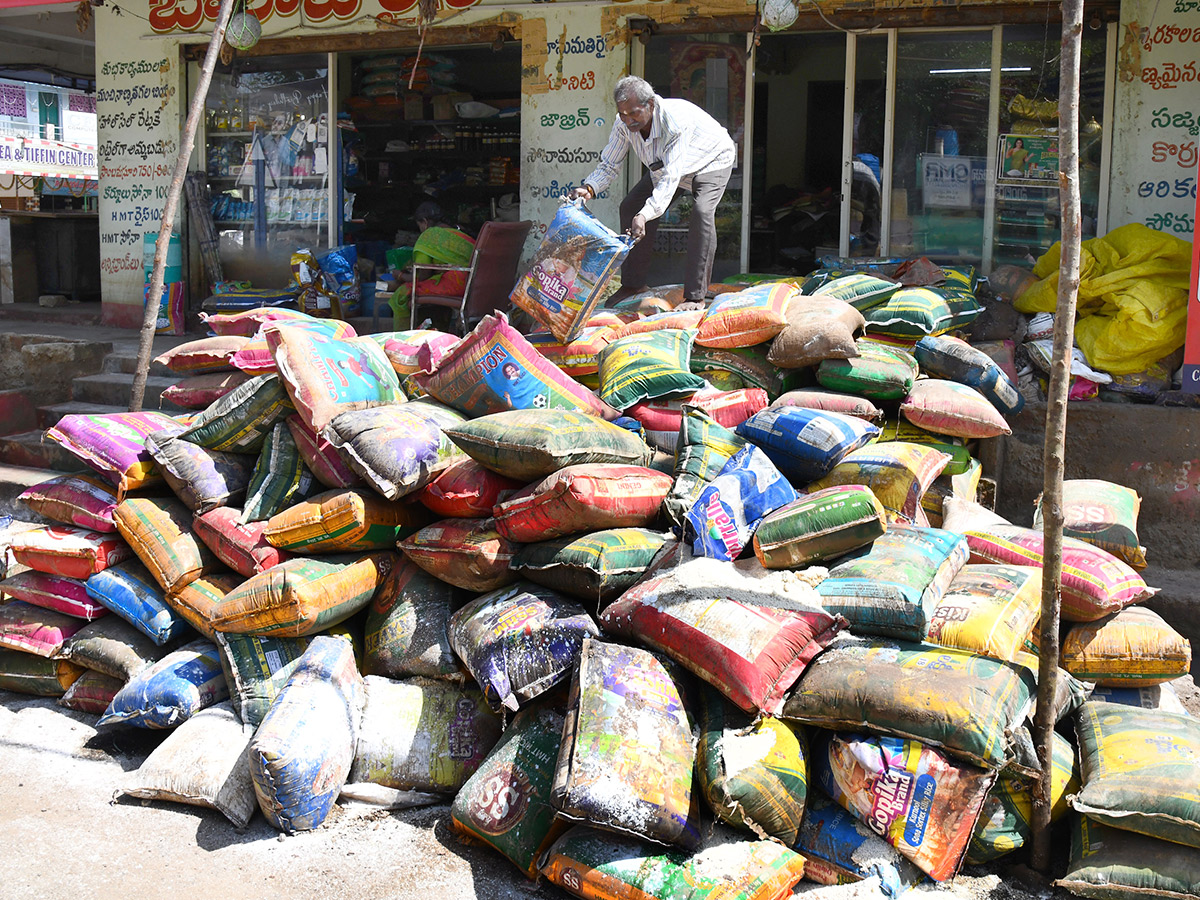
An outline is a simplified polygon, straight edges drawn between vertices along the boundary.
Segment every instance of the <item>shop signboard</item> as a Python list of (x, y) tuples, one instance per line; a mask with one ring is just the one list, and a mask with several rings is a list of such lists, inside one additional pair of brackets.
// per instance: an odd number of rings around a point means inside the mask
[(1059, 167), (1059, 142), (1057, 136), (1021, 134), (1005, 134), (1000, 136), (998, 160), (997, 183), (1012, 185), (1034, 185), (1057, 186)]
[(986, 182), (986, 159), (982, 157), (960, 156), (949, 156), (941, 154), (920, 154), (919, 163), (923, 202), (925, 207), (966, 209), (983, 205)]
[(24, 137), (0, 136), (0, 175), (36, 176), (40, 177), (97, 179), (97, 159), (95, 146)]
[[(1193, 393), (1200, 393), (1200, 286), (1200, 240), (1193, 240), (1192, 246), (1191, 274), (1184, 362), (1182, 384), (1184, 390)], [(1200, 182), (1200, 164), (1198, 164), (1196, 180), (1193, 184), (1193, 201), (1195, 205), (1195, 215), (1192, 222), (1200, 221), (1200, 197), (1194, 185)]]

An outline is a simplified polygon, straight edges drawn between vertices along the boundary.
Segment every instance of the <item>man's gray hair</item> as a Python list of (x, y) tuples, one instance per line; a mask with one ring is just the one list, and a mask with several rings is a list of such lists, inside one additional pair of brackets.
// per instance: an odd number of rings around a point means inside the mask
[(644, 105), (654, 98), (655, 92), (652, 86), (641, 77), (630, 75), (620, 79), (615, 86), (613, 93), (614, 102), (618, 104), (630, 99), (636, 100), (640, 105)]

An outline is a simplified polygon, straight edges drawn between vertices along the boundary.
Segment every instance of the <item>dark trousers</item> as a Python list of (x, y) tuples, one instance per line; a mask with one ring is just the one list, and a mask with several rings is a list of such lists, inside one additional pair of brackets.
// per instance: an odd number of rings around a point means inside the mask
[[(689, 220), (684, 295), (684, 300), (703, 300), (708, 290), (717, 243), (715, 211), (731, 176), (732, 167), (695, 176), (692, 183), (693, 207)], [(645, 236), (630, 250), (622, 267), (622, 286), (639, 291), (646, 286), (659, 219), (646, 221)], [(620, 223), (622, 231), (626, 231), (653, 191), (651, 177), (648, 172), (630, 191), (620, 204)], [(682, 187), (672, 200), (681, 196)]]

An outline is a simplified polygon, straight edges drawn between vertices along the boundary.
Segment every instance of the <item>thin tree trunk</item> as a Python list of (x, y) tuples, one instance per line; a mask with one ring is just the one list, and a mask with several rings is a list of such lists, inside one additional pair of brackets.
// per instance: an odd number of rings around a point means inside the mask
[(163, 211), (161, 228), (156, 243), (152, 276), (140, 334), (138, 357), (131, 394), (130, 411), (139, 411), (142, 407), (156, 328), (161, 295), (164, 284), (165, 264), (173, 223), (178, 209), (198, 126), (233, 5), (233, 0), (221, 0), (218, 13), (195, 91), (191, 99), (174, 171)]
[(1059, 108), (1059, 181), (1061, 216), (1061, 251), (1051, 370), (1045, 429), (1042, 513), (1044, 528), (1044, 557), (1040, 629), (1038, 695), (1034, 737), (1042, 774), (1033, 792), (1033, 830), (1032, 867), (1047, 875), (1050, 864), (1050, 831), (1052, 772), (1052, 742), (1055, 723), (1055, 701), (1059, 653), (1060, 596), (1062, 569), (1062, 486), (1065, 464), (1065, 437), (1076, 306), (1080, 275), (1081, 207), (1078, 174), (1079, 86), (1083, 0), (1063, 0)]

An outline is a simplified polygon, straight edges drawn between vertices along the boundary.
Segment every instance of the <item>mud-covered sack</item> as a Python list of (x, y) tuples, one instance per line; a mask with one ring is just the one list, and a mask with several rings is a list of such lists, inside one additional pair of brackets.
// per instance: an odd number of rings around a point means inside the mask
[(248, 483), (241, 518), (242, 522), (249, 523), (268, 520), (276, 513), (317, 491), (315, 480), (303, 461), (291, 432), (284, 421), (277, 421), (267, 437)]
[(918, 368), (916, 360), (904, 350), (861, 338), (857, 343), (858, 356), (845, 359), (830, 358), (822, 361), (817, 368), (816, 377), (821, 386), (831, 390), (860, 395), (872, 400), (899, 400), (908, 394), (917, 376)]
[(264, 332), (279, 371), (278, 377), (297, 412), (309, 427), (318, 432), (338, 413), (403, 402), (405, 398), (395, 372), (382, 348), (373, 340), (359, 337), (343, 340), (280, 324), (267, 326)]
[(627, 410), (639, 402), (653, 398), (686, 396), (706, 387), (704, 379), (689, 370), (696, 331), (671, 329), (637, 334), (612, 342), (600, 353), (600, 397), (615, 409)]
[[(93, 670), (85, 670), (66, 690), (58, 700), (58, 706), (97, 716), (102, 715), (116, 695), (124, 685), (124, 680), (112, 677)], [(3, 675), (0, 673), (0, 688), (3, 688)]]
[(873, 542), (887, 531), (884, 509), (869, 487), (858, 485), (825, 488), (806, 495), (770, 513), (762, 519), (754, 534), (753, 545), (756, 557), (763, 566), (770, 569), (799, 568), (813, 563), (836, 558)]
[(1000, 367), (986, 354), (960, 339), (948, 336), (928, 336), (921, 339), (914, 348), (913, 352), (922, 372), (957, 382), (972, 387), (989, 400), (1002, 415), (1017, 414), (1023, 409), (1025, 401), (1019, 390)]
[(490, 754), (480, 764), (455, 797), (451, 810), (451, 826), (458, 834), (484, 842), (513, 862), (528, 878), (536, 878), (539, 858), (563, 829), (549, 800), (563, 732), (563, 714), (549, 707), (529, 707), (517, 713)]
[(338, 449), (331, 444), (326, 438), (319, 435), (296, 414), (291, 414), (284, 420), (296, 444), (297, 449), (305, 465), (312, 474), (316, 481), (328, 488), (341, 488), (356, 487), (364, 484), (361, 476), (350, 468)]
[(808, 486), (810, 492), (837, 485), (862, 484), (870, 487), (884, 508), (889, 522), (917, 523), (922, 498), (933, 482), (942, 472), (950, 460), (950, 456), (934, 448), (908, 442), (894, 441), (870, 445), (851, 452), (826, 476)]
[[(1131, 604), (1144, 600), (1156, 593), (1156, 589), (1149, 588), (1141, 576), (1129, 566), (1105, 551), (1082, 541), (1064, 536), (1062, 550), (1061, 613), (1063, 620), (1078, 622), (1094, 621)], [(964, 533), (971, 548), (971, 563), (982, 562), (1043, 567), (1043, 534), (1041, 530), (1012, 526), (996, 525)]]
[(201, 411), (254, 376), (244, 372), (223, 371), (186, 377), (163, 391), (161, 397), (178, 407)]
[(59, 697), (87, 670), (64, 659), (50, 658), (23, 651), (0, 647), (0, 690), (36, 696)]
[(194, 532), (206, 546), (210, 548), (220, 561), (246, 578), (289, 559), (293, 554), (273, 546), (264, 538), (267, 521), (242, 523), (240, 510), (230, 507), (223, 507), (195, 517), (193, 523)]
[(512, 496), (525, 483), (501, 475), (488, 469), (475, 460), (461, 455), (444, 468), (422, 489), (415, 495), (415, 499), (440, 518), (487, 518), (492, 516), (493, 507)]
[(0, 605), (0, 647), (46, 657), (58, 656), (64, 642), (69, 639), (88, 623), (84, 620), (22, 601), (14, 600)]
[(635, 897), (639, 900), (786, 900), (804, 872), (804, 857), (773, 841), (730, 841), (696, 854), (657, 847), (628, 836), (617, 837), (584, 825), (575, 825), (552, 845), (541, 867), (542, 877), (578, 897), (599, 900), (624, 900)]
[(120, 536), (62, 525), (35, 528), (12, 536), (8, 544), (13, 556), (17, 562), (39, 572), (77, 579), (85, 579), (94, 574), (131, 558), (133, 553), (129, 545)]
[(587, 463), (646, 465), (652, 457), (652, 450), (641, 438), (626, 429), (589, 415), (562, 410), (547, 409), (510, 411), (489, 415), (445, 429), (446, 433), (463, 451), (489, 469), (507, 477), (526, 483), (542, 478), (566, 466)]
[[(972, 466), (973, 459), (965, 438), (944, 434), (936, 434), (932, 431), (911, 423), (903, 417), (894, 417), (882, 423), (879, 443), (896, 442), (906, 442), (936, 449), (951, 457), (942, 473), (944, 475), (958, 475), (968, 472)], [(931, 379), (922, 379), (920, 383)]]
[(203, 575), (218, 570), (221, 564), (214, 553), (197, 537), (192, 528), (193, 516), (182, 502), (173, 498), (129, 497), (117, 506), (114, 516), (118, 531), (165, 592), (177, 589)]
[(1085, 816), (1072, 816), (1071, 851), (1066, 873), (1054, 883), (1073, 894), (1098, 900), (1137, 900), (1148, 896), (1180, 900), (1187, 900), (1200, 894), (1200, 851), (1195, 848), (1112, 827)]
[(29, 570), (0, 581), (0, 595), (81, 619), (87, 622), (106, 616), (109, 610), (88, 595), (83, 581)]
[(208, 449), (179, 437), (176, 429), (151, 434), (146, 440), (146, 446), (164, 478), (179, 499), (195, 514), (202, 514), (218, 507), (229, 505), (245, 494), (254, 468), (254, 458), (241, 453), (232, 453)]
[(392, 548), (397, 540), (411, 534), (429, 522), (431, 517), (424, 508), (414, 503), (389, 501), (370, 490), (362, 488), (326, 491), (298, 503), (271, 517), (264, 531), (264, 538), (273, 546), (304, 554), (344, 553)]
[(113, 513), (118, 501), (117, 491), (108, 481), (96, 475), (80, 474), (76, 475), (61, 475), (28, 488), (17, 496), (17, 500), (23, 503), (33, 512), (45, 518), (71, 526), (99, 532), (114, 532)]
[(737, 427), (738, 435), (761, 448), (776, 466), (793, 484), (805, 485), (826, 475), (850, 452), (861, 447), (879, 435), (879, 428), (859, 418), (804, 408), (784, 406), (760, 411)]
[(329, 555), (317, 558), (304, 557), (294, 558), (256, 575), (225, 595), (220, 607), (214, 610), (211, 623), (216, 631), (288, 637), (300, 637), (315, 634), (350, 617), (368, 604), (380, 584), (400, 561), (395, 552), (377, 551), (364, 554)]
[[(1143, 569), (1147, 564), (1145, 550), (1140, 544), (1136, 527), (1142, 498), (1134, 491), (1121, 485), (1097, 479), (1070, 479), (1064, 481), (1062, 489), (1063, 535), (1084, 541), (1104, 550), (1138, 570)], [(1033, 528), (1040, 531), (1043, 526), (1040, 496), (1034, 510)]]
[(792, 283), (781, 282), (758, 285), (719, 296), (707, 310), (697, 330), (696, 343), (705, 346), (719, 348), (738, 348), (751, 346), (773, 340), (789, 323), (788, 309), (801, 293)]
[(165, 656), (169, 650), (154, 643), (151, 638), (118, 616), (108, 616), (103, 619), (90, 623), (64, 642), (59, 652), (59, 656), (87, 669), (99, 672), (119, 680), (123, 684), (148, 666)]
[[(1054, 718), (1056, 722), (1075, 712), (1093, 693), (1095, 685), (1078, 679), (1060, 665), (1057, 670), (1056, 689), (1054, 700), (1055, 713)], [(1020, 650), (1013, 656), (1012, 664), (1026, 682), (1033, 701), (1030, 707), (1028, 717), (1030, 724), (1035, 720), (1037, 687), (1040, 665), (1040, 659), (1031, 652)], [(1036, 627), (1030, 634), (1035, 637), (1038, 633)]]
[(1083, 789), (1070, 800), (1074, 810), (1112, 826), (1195, 847), (1200, 847), (1200, 801), (1195, 788), (1200, 779), (1200, 721), (1193, 717), (1091, 700), (1082, 706), (1076, 724)]
[(595, 622), (577, 602), (549, 589), (524, 582), (519, 582), (513, 586), (490, 592), (468, 602), (453, 614), (450, 621), (450, 638), (452, 646), (483, 691), (488, 704), (495, 710), (516, 710), (520, 705), (547, 691), (570, 676), (586, 638), (599, 636)]
[(407, 559), (437, 578), (459, 588), (478, 593), (494, 590), (517, 580), (511, 564), (518, 547), (498, 532), (493, 519), (453, 518), (436, 521), (399, 542), (397, 546)]
[(746, 549), (762, 519), (771, 512), (799, 498), (796, 491), (761, 449), (750, 444), (732, 456), (712, 481), (704, 487), (686, 516), (683, 536), (690, 539), (696, 554), (723, 560), (734, 560)]
[(1079, 679), (1110, 687), (1147, 686), (1164, 683), (1188, 674), (1191, 663), (1191, 644), (1155, 612), (1143, 606), (1130, 606), (1095, 622), (1073, 624), (1061, 643), (1060, 664)]
[[(985, 799), (978, 822), (967, 851), (966, 862), (973, 865), (985, 863), (1018, 849), (1028, 841), (1033, 833), (1032, 782), (1004, 773), (998, 778)], [(1052, 732), (1051, 764), (1051, 821), (1058, 821), (1069, 809), (1067, 798), (1079, 789), (1079, 773), (1074, 749), (1068, 740), (1056, 732)]]
[(229, 690), (232, 709), (247, 726), (257, 726), (261, 721), (298, 664), (300, 658), (311, 642), (311, 638), (281, 638), (252, 635), (226, 634), (217, 632), (216, 643), (220, 651), (221, 664)]
[(683, 411), (677, 443), (674, 472), (675, 481), (663, 505), (664, 511), (675, 525), (682, 527), (684, 519), (706, 485), (715, 479), (730, 458), (748, 444), (732, 430), (721, 425), (707, 413), (699, 409), (688, 407)]
[(397, 681), (369, 674), (365, 679), (366, 698), (353, 764), (347, 780), (351, 783), (370, 783), (401, 790), (455, 794), (478, 768), (499, 739), (502, 729), (499, 717), (489, 709), (477, 687), (418, 677)]
[(858, 817), (936, 882), (953, 878), (959, 870), (987, 794), (997, 774), (952, 759), (936, 749), (915, 740), (884, 736), (839, 733), (823, 735), (812, 742), (812, 778), (837, 802)]
[(209, 337), (187, 342), (174, 347), (155, 357), (154, 362), (165, 366), (173, 372), (180, 374), (191, 374), (222, 371), (233, 367), (229, 361), (233, 354), (248, 342), (249, 335), (225, 335), (219, 334), (215, 337)]
[(518, 282), (510, 297), (512, 303), (549, 328), (557, 339), (565, 342), (574, 339), (587, 322), (598, 304), (611, 277), (616, 273), (633, 243), (631, 238), (614, 233), (580, 203), (562, 203), (556, 212), (538, 249), (530, 260), (529, 269)]
[(460, 338), (456, 335), (434, 330), (422, 330), (421, 329), (368, 335), (382, 346), (394, 370), (400, 375), (410, 375), (421, 371), (420, 356), (421, 348), (428, 345), (435, 363), (440, 363), (440, 359), (448, 350), (459, 342)]
[(463, 594), (451, 585), (429, 574), (407, 559), (394, 568), (378, 589), (368, 609), (365, 627), (364, 673), (397, 678), (415, 675), (461, 681), (462, 671), (450, 641), (449, 623), (452, 612), (460, 605)]
[(1042, 582), (1040, 570), (1025, 566), (970, 564), (960, 569), (939, 599), (930, 609), (923, 639), (929, 643), (965, 650), (1005, 661), (1013, 660), (1040, 617)]
[(197, 712), (154, 749), (137, 770), (126, 777), (120, 787), (123, 794), (144, 799), (171, 801), (218, 810), (239, 828), (246, 827), (257, 806), (245, 753), (254, 733), (244, 727), (229, 703), (221, 703)]
[(698, 793), (693, 790), (695, 745), (689, 716), (671, 672), (653, 653), (637, 648), (587, 639), (584, 643), (571, 685), (551, 802), (562, 816), (601, 828), (691, 849), (699, 845)]
[(774, 338), (767, 358), (772, 364), (783, 368), (794, 369), (818, 365), (822, 360), (832, 358), (851, 358), (857, 355), (856, 337), (861, 335), (865, 326), (863, 315), (847, 303), (834, 297), (805, 296), (793, 298), (786, 311), (786, 323), (782, 331)]
[(352, 764), (365, 698), (364, 682), (356, 667), (351, 643), (342, 637), (322, 636), (313, 639), (259, 726), (246, 754), (260, 810), (272, 826), (286, 833), (316, 829), (323, 823), (347, 779)]
[(526, 544), (518, 549), (512, 561), (512, 568), (522, 576), (536, 583), (589, 602), (589, 608), (596, 608), (632, 587), (645, 573), (669, 539), (669, 535), (641, 528), (616, 528), (597, 531), (591, 533)]
[(813, 791), (809, 796), (795, 849), (805, 858), (805, 880), (828, 885), (850, 884), (872, 877), (878, 880), (880, 891), (887, 897), (896, 900), (910, 888), (925, 878), (925, 874), (874, 832), (866, 823), (818, 791)]
[(152, 729), (174, 728), (202, 709), (226, 699), (229, 695), (216, 646), (207, 640), (197, 640), (168, 654), (132, 677), (117, 695), (97, 723), (97, 727), (116, 724), (125, 724)]
[(717, 691), (705, 686), (701, 692), (697, 773), (700, 790), (717, 817), (729, 824), (762, 838), (774, 837), (790, 847), (796, 843), (805, 808), (807, 792), (807, 742), (802, 728), (775, 718), (765, 717), (753, 722), (751, 717), (729, 705)]
[(742, 389), (760, 389), (766, 392), (769, 400), (773, 400), (789, 389), (799, 385), (798, 373), (776, 367), (766, 359), (770, 344), (762, 344), (754, 347), (723, 349), (695, 346), (691, 354), (690, 367), (692, 373), (701, 376), (714, 388), (724, 391), (732, 391)]
[(274, 424), (295, 411), (282, 383), (276, 374), (267, 374), (255, 377), (226, 394), (196, 416), (180, 438), (213, 450), (250, 454), (258, 454)]
[(671, 476), (645, 467), (605, 464), (580, 464), (561, 469), (497, 505), (493, 510), (497, 532), (515, 543), (526, 543), (608, 528), (641, 527), (653, 524), (673, 481)]
[(323, 433), (367, 483), (386, 498), (396, 500), (423, 488), (444, 468), (463, 458), (462, 451), (441, 432), (443, 427), (456, 425), (465, 421), (460, 413), (440, 405), (421, 402), (343, 413), (334, 418)]
[(862, 554), (836, 564), (817, 588), (824, 609), (845, 617), (856, 634), (873, 634), (913, 641), (922, 641), (930, 625), (933, 613), (945, 590), (967, 561), (968, 549), (964, 537), (943, 530), (898, 524), (892, 526)]
[(734, 567), (720, 561), (698, 558), (656, 574), (636, 585), (606, 608), (599, 619), (607, 632), (636, 640), (664, 653), (713, 686), (743, 710), (779, 715), (784, 695), (814, 657), (824, 649), (843, 626), (845, 621), (820, 609), (818, 595), (804, 582), (788, 584), (788, 573), (772, 573), (769, 578), (742, 577)]
[(65, 416), (55, 425), (46, 431), (45, 437), (55, 441), (105, 478), (117, 488), (118, 496), (123, 496), (125, 492), (160, 481), (161, 477), (145, 447), (145, 437), (154, 432), (176, 427), (178, 423), (168, 415), (153, 411), (100, 414), (74, 414)]
[(756, 388), (727, 391), (706, 388), (681, 399), (660, 399), (637, 403), (626, 412), (628, 416), (640, 422), (645, 429), (648, 442), (657, 448), (673, 453), (677, 451), (682, 421), (688, 409), (700, 409), (725, 428), (734, 428), (768, 406), (766, 391)]
[(1011, 736), (1024, 720), (1031, 701), (1031, 687), (1013, 665), (957, 650), (893, 641), (842, 637), (809, 664), (784, 705), (781, 717), (830, 729), (866, 729), (922, 741), (989, 768), (1000, 768), (1009, 761)]
[(863, 419), (877, 424), (884, 419), (884, 412), (867, 398), (855, 395), (824, 390), (820, 388), (799, 388), (781, 395), (771, 404), (771, 408), (788, 406), (832, 412)]
[(507, 411), (536, 409), (573, 411), (609, 419), (617, 417), (615, 411), (542, 355), (522, 334), (509, 324), (503, 312), (484, 316), (474, 330), (448, 352), (434, 370), (431, 364), (410, 378), (432, 397), (472, 418)]
[(151, 572), (138, 561), (130, 561), (94, 575), (85, 582), (85, 589), (90, 596), (152, 640), (159, 647), (179, 638), (191, 635), (189, 623), (166, 602), (165, 593)]
[(203, 576), (165, 595), (166, 604), (204, 637), (215, 642), (217, 633), (213, 626), (213, 622), (223, 605), (226, 596), (245, 582), (246, 578), (234, 573), (219, 572)]

